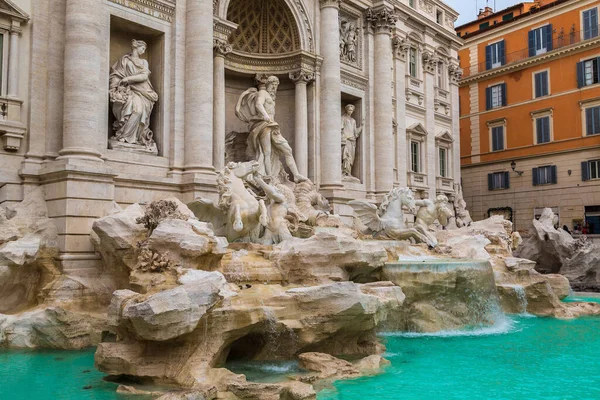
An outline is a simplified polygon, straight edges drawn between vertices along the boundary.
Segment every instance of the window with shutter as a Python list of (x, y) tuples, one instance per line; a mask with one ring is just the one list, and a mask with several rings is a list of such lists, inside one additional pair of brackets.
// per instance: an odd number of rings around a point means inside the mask
[(534, 74), (534, 92), (536, 98), (545, 96), (549, 95), (549, 88), (548, 71), (542, 71)]
[(505, 50), (504, 41), (499, 41), (501, 42), (494, 43), (490, 45), (486, 46), (486, 69), (497, 68), (505, 64), (505, 53), (504, 55)]
[(489, 88), (487, 93), (488, 101), (488, 105), (487, 109), (491, 109), (504, 106), (506, 102), (505, 89), (505, 84), (499, 84)]
[(590, 168), (588, 164), (588, 161), (584, 161), (581, 163), (581, 167), (582, 181), (586, 181), (589, 180), (589, 170)]
[(600, 134), (600, 106), (595, 107), (590, 107), (585, 110), (586, 122), (586, 135), (593, 135)]
[(535, 186), (540, 185), (553, 184), (557, 183), (556, 166), (544, 166), (538, 167), (533, 169), (533, 185)]
[(508, 172), (496, 172), (488, 174), (488, 190), (506, 189), (510, 188), (509, 187), (509, 176)]
[(411, 141), (411, 147), (410, 145), (411, 153), (411, 171), (419, 173), (420, 172), (420, 143), (415, 141)]
[(492, 151), (499, 151), (504, 150), (504, 126), (498, 126), (492, 128)]
[(598, 36), (598, 8), (593, 8), (583, 12), (583, 22), (584, 40), (594, 38)]
[(552, 50), (552, 25), (547, 25), (542, 27), (535, 29), (529, 32), (529, 55), (532, 56), (543, 54), (547, 52)]
[(547, 143), (551, 141), (550, 117), (551, 116), (543, 116), (545, 117), (540, 117), (536, 119), (536, 143), (538, 144)]
[[(587, 175), (587, 179), (582, 179), (585, 180), (596, 179), (600, 179), (600, 160), (594, 160), (586, 162), (586, 164), (588, 173)], [(583, 168), (583, 164), (582, 162), (582, 166)]]

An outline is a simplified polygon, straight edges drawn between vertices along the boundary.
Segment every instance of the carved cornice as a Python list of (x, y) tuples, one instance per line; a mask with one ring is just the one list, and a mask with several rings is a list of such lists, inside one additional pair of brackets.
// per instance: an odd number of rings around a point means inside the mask
[(375, 10), (371, 8), (367, 9), (366, 14), (366, 20), (371, 26), (375, 34), (387, 34), (391, 35), (392, 31), (395, 27), (398, 18), (396, 14), (391, 10), (386, 7), (383, 7)]
[(295, 72), (299, 70), (304, 70), (309, 72), (318, 73), (322, 62), (322, 58), (314, 54), (303, 51), (297, 51), (293, 53), (276, 56), (271, 55), (263, 56), (251, 55), (234, 50), (233, 52), (229, 53), (225, 60), (225, 64), (228, 69), (239, 72), (252, 74), (259, 73), (283, 75)]
[(341, 4), (341, 0), (319, 0), (321, 10), (323, 8), (331, 7), (339, 9)]
[(315, 73), (311, 71), (300, 69), (300, 70), (293, 72), (289, 73), (289, 77), (295, 84), (302, 83), (308, 84), (315, 80)]
[(232, 22), (227, 20), (224, 20), (218, 17), (213, 17), (213, 35), (216, 39), (228, 41), (232, 34), (238, 28), (238, 24)]
[(395, 35), (392, 39), (392, 43), (394, 56), (402, 61), (406, 61), (407, 53), (411, 46), (407, 39), (400, 37), (402, 36)]
[(364, 91), (366, 91), (368, 86), (368, 79), (363, 76), (347, 70), (341, 70), (341, 81), (343, 85)]
[(175, 0), (108, 0), (108, 1), (157, 18), (167, 22), (172, 22), (175, 11)]
[(214, 55), (216, 56), (220, 56), (225, 57), (225, 56), (233, 51), (232, 45), (227, 41), (226, 40), (214, 38), (213, 41), (213, 47)]

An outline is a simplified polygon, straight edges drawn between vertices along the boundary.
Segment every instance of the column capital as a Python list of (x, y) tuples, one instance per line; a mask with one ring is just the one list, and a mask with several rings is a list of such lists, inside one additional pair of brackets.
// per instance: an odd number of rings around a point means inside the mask
[(306, 70), (307, 69), (300, 69), (297, 71), (289, 73), (289, 78), (296, 84), (302, 83), (306, 84), (310, 83), (315, 80), (315, 76), (314, 72)]
[(339, 9), (341, 4), (341, 0), (319, 0), (320, 6), (321, 9), (326, 8), (334, 8)]
[(426, 50), (422, 52), (423, 68), (425, 72), (433, 74), (435, 71), (436, 66), (439, 61), (437, 57), (435, 57), (434, 53), (428, 50)]
[(368, 23), (369, 23), (375, 34), (386, 34), (391, 35), (396, 23), (398, 18), (392, 9), (390, 9), (387, 7), (382, 7), (375, 9), (371, 8), (367, 9), (366, 14), (366, 19)]
[(225, 56), (233, 51), (232, 45), (227, 41), (226, 40), (214, 38), (213, 41), (213, 47), (214, 55), (216, 56), (225, 57)]
[(410, 48), (410, 44), (407, 39), (402, 37), (398, 35), (394, 35), (392, 39), (392, 44), (394, 52), (394, 56), (402, 61), (406, 61), (407, 53)]
[(448, 65), (448, 70), (450, 78), (450, 83), (453, 84), (457, 85), (460, 80), (461, 79), (463, 74), (463, 70), (457, 65), (453, 64)]

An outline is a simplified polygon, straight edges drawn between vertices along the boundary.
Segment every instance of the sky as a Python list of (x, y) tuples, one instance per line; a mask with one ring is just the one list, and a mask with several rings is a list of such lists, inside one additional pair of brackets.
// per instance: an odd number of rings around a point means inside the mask
[[(486, 0), (442, 0), (446, 3), (459, 12), (460, 16), (456, 24), (458, 26), (473, 20), (477, 18), (478, 10), (486, 6)], [(532, 0), (487, 0), (487, 5), (493, 8), (495, 2), (495, 10), (498, 11), (518, 3)]]

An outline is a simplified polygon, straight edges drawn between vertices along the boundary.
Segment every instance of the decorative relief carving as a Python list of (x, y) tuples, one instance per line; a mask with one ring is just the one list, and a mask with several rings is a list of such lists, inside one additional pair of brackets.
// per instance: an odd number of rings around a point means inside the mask
[(213, 39), (213, 50), (215, 54), (216, 55), (225, 57), (225, 56), (233, 51), (232, 45), (228, 42), (226, 40), (218, 39)]
[(394, 56), (398, 58), (402, 61), (406, 61), (407, 53), (411, 46), (408, 40), (397, 35), (392, 38), (392, 44), (394, 52)]
[(175, 0), (108, 0), (111, 2), (137, 11), (154, 17), (168, 22), (172, 22), (175, 11)]
[(228, 68), (241, 72), (248, 73), (268, 73), (285, 74), (296, 71), (300, 69), (317, 72), (320, 70), (320, 66), (322, 62), (322, 58), (303, 52), (304, 53), (296, 52), (284, 57), (270, 58), (255, 57), (251, 55), (247, 55), (233, 51), (226, 57), (225, 62)]
[(345, 63), (360, 68), (362, 63), (360, 52), (360, 40), (361, 36), (359, 27), (356, 20), (352, 21), (350, 17), (340, 16), (339, 22), (340, 44), (339, 42), (340, 50), (340, 60)]
[(384, 7), (377, 10), (367, 9), (366, 15), (366, 19), (371, 25), (375, 33), (384, 33), (391, 34), (394, 27), (398, 18), (392, 11), (386, 7)]
[(446, 26), (451, 29), (454, 29), (454, 26), (457, 19), (458, 18), (454, 17), (446, 15), (445, 20)]
[(272, 1), (264, 0), (247, 1), (243, 0), (232, 0), (228, 12), (227, 19), (239, 25), (238, 29), (233, 35), (232, 41), (234, 49), (247, 53), (276, 54), (288, 53), (300, 48), (300, 36), (293, 15), (283, 0)]
[(419, 4), (420, 8), (421, 9), (425, 11), (427, 13), (433, 16), (434, 14), (434, 5), (431, 1), (425, 0), (420, 0)]
[(452, 64), (451, 63), (448, 67), (449, 77), (450, 75), (450, 80), (452, 84), (458, 84), (458, 83), (462, 77), (463, 73), (463, 71), (459, 66)]
[(289, 78), (295, 83), (301, 82), (310, 83), (315, 80), (315, 75), (313, 72), (301, 69), (300, 70), (293, 72), (289, 73)]
[(426, 50), (422, 52), (423, 67), (424, 71), (428, 73), (434, 73), (439, 60), (437, 57), (435, 57), (433, 53), (427, 50)]

